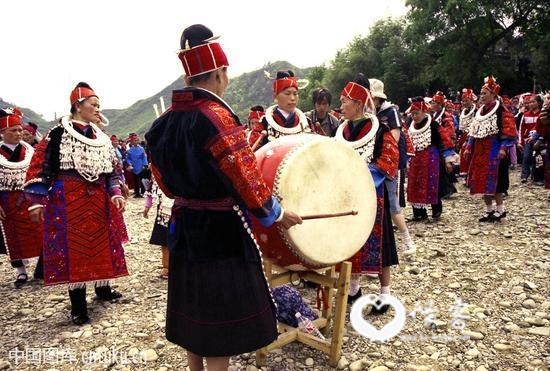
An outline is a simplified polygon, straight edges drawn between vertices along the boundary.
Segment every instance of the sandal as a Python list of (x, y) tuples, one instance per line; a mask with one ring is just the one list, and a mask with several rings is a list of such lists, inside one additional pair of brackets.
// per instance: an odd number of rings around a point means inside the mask
[(16, 278), (16, 280), (14, 283), (15, 287), (18, 288), (22, 287), (23, 285), (27, 283), (28, 279), (28, 277), (27, 273), (19, 273)]

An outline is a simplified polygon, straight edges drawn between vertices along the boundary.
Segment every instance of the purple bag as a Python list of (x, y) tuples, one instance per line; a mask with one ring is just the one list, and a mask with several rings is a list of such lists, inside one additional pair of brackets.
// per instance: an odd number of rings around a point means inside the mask
[(294, 327), (298, 327), (298, 323), (295, 317), (296, 312), (300, 312), (301, 315), (313, 321), (319, 317), (316, 314), (309, 305), (304, 302), (299, 292), (295, 289), (288, 285), (283, 285), (271, 289), (272, 296), (277, 306), (277, 320), (283, 323)]

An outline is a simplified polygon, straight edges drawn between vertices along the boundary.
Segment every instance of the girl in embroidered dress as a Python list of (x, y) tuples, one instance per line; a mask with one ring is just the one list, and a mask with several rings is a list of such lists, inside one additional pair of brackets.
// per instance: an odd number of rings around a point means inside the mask
[[(341, 103), (342, 115), (346, 120), (337, 129), (335, 138), (353, 148), (365, 161), (373, 177), (377, 193), (377, 213), (374, 227), (372, 232), (364, 246), (352, 259), (352, 276), (348, 301), (352, 302), (361, 296), (361, 290), (359, 284), (360, 273), (378, 274), (381, 284), (381, 294), (390, 294), (390, 266), (399, 264), (389, 207), (387, 191), (384, 184), (384, 179), (394, 179), (397, 174), (399, 154), (398, 143), (392, 135), (389, 126), (380, 124), (375, 114), (366, 112), (366, 107), (375, 112), (373, 102), (369, 92), (369, 81), (363, 74), (359, 74), (353, 82), (349, 82), (341, 93)], [(385, 306), (379, 309), (372, 307), (371, 314), (382, 314), (389, 308)]]
[(63, 118), (59, 124), (53, 127), (37, 147), (26, 176), (25, 193), (33, 204), (29, 209), (32, 221), (45, 221), (44, 232), (44, 279), (46, 285), (69, 283), (72, 322), (79, 325), (89, 321), (86, 300), (86, 282), (95, 281), (95, 291), (98, 299), (107, 301), (118, 298), (122, 295), (110, 288), (108, 279), (128, 275), (119, 230), (115, 224), (113, 216), (117, 211), (124, 209), (125, 201), (121, 194), (118, 178), (114, 172), (115, 153), (109, 137), (94, 124), (99, 118), (99, 98), (87, 83), (79, 83), (70, 94), (71, 116)]
[(477, 98), (471, 89), (465, 88), (462, 90), (461, 101), (462, 109), (459, 118), (459, 130), (460, 136), (456, 150), (459, 151), (460, 157), (460, 175), (466, 175), (468, 171), (469, 165), (468, 159), (464, 156), (464, 152), (468, 135), (470, 125), (474, 118), (476, 112), (475, 101)]
[(414, 148), (415, 154), (410, 163), (407, 190), (407, 198), (413, 207), (413, 220), (417, 221), (428, 219), (426, 206), (431, 204), (432, 212), (432, 218), (438, 219), (443, 211), (441, 198), (451, 193), (451, 188), (447, 173), (453, 170), (452, 164), (456, 155), (449, 131), (445, 127), (433, 120), (429, 113), (429, 108), (422, 97), (415, 97), (409, 109), (412, 120), (409, 130), (410, 139)]
[[(517, 130), (513, 114), (502, 104), (498, 96), (500, 88), (493, 76), (488, 76), (480, 92), (480, 101), (482, 105), (476, 113), (475, 117), (470, 126), (469, 134), (465, 151), (465, 155), (470, 157), (470, 165), (468, 173), (468, 184), (470, 188), (470, 193), (474, 195), (483, 195), (485, 206), (485, 215), (478, 220), (482, 222), (492, 222), (499, 221), (506, 216), (503, 201), (503, 195), (509, 188), (509, 171), (510, 159), (507, 153), (516, 146)], [(496, 211), (493, 206), (493, 199), (496, 203)]]
[(15, 286), (19, 288), (27, 282), (28, 278), (24, 260), (38, 256), (42, 249), (42, 235), (43, 223), (37, 227), (29, 222), (26, 208), (31, 205), (25, 200), (22, 191), (26, 173), (34, 151), (31, 145), (22, 140), (23, 129), (22, 124), (23, 114), (16, 108), (0, 109), (0, 133), (2, 137), (0, 144), (0, 254), (9, 254), (12, 267), (16, 269), (16, 277)]
[[(278, 71), (277, 76), (273, 83), (273, 96), (276, 104), (267, 108), (264, 116), (261, 121), (261, 125), (254, 129), (256, 131), (265, 131), (267, 134), (262, 141), (260, 145), (264, 145), (269, 142), (282, 136), (303, 133), (313, 133), (314, 131), (309, 124), (306, 116), (297, 106), (299, 99), (298, 88), (298, 80), (294, 75), (293, 71)], [(257, 137), (259, 133), (252, 134)]]

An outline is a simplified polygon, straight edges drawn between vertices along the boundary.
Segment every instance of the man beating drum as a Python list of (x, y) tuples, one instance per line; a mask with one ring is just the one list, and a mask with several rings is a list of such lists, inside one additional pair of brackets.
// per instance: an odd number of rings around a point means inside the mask
[(202, 369), (204, 356), (209, 370), (227, 370), (230, 355), (253, 351), (269, 344), (277, 338), (275, 309), (262, 268), (262, 260), (255, 237), (251, 229), (249, 215), (254, 215), (265, 227), (276, 223), (286, 229), (303, 222), (298, 215), (282, 208), (267, 186), (258, 170), (254, 154), (247, 142), (244, 127), (229, 106), (221, 98), (228, 84), (226, 55), (209, 28), (202, 25), (193, 25), (183, 31), (179, 56), (185, 71), (186, 89), (173, 91), (172, 107), (155, 121), (146, 136), (152, 158), (153, 172), (159, 185), (166, 195), (175, 199), (168, 241), (170, 256), (166, 334), (168, 340), (186, 349), (189, 367), (193, 371)]

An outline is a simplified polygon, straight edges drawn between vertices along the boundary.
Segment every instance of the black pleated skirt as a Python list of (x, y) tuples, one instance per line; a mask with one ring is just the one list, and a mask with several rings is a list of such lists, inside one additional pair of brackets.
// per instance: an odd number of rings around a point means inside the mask
[(265, 280), (260, 262), (247, 260), (242, 257), (235, 256), (207, 261), (191, 261), (176, 253), (170, 257), (166, 335), (168, 340), (200, 356), (207, 357), (229, 356), (254, 351), (269, 344), (277, 338), (276, 311)]
[(157, 223), (155, 223), (153, 228), (149, 242), (150, 244), (160, 246), (168, 246), (168, 229), (167, 227)]

